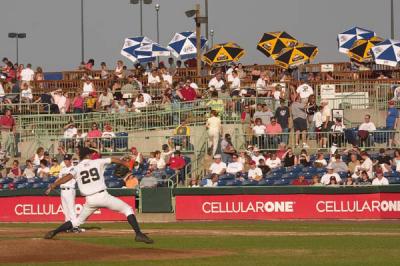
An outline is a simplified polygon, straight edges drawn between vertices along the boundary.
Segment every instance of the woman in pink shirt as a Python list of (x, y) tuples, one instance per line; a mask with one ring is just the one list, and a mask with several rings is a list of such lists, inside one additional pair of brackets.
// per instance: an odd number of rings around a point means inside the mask
[(99, 130), (97, 123), (93, 123), (92, 125), (92, 129), (88, 132), (87, 137), (90, 141), (91, 144), (94, 144), (98, 146), (99, 143), (100, 145), (100, 140), (102, 136), (102, 134), (101, 130)]
[(83, 113), (84, 105), (84, 99), (81, 92), (78, 92), (75, 97), (73, 101), (73, 105), (74, 113)]

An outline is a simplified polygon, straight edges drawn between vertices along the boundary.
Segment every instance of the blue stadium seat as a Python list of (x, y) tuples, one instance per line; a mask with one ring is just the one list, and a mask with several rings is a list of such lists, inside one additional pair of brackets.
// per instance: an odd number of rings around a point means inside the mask
[(205, 178), (200, 181), (200, 186), (205, 186), (207, 183), (207, 179)]
[(109, 170), (110, 170), (114, 171), (116, 168), (116, 164), (108, 164), (105, 169), (106, 171)]
[(256, 186), (258, 185), (258, 181), (250, 179), (248, 180), (246, 180), (242, 182), (242, 186)]
[(226, 186), (227, 184), (227, 180), (218, 180), (218, 186)]
[(277, 179), (279, 180), (275, 180), (273, 185), (276, 186), (285, 186), (290, 184), (290, 180), (288, 179)]
[(123, 180), (118, 179), (116, 180), (115, 180), (108, 182), (108, 187), (111, 188), (121, 188), (125, 185), (124, 184)]
[(261, 186), (272, 186), (274, 184), (274, 180), (266, 178), (264, 178), (258, 182), (258, 185)]
[(235, 176), (232, 174), (225, 174), (221, 176), (220, 175), (219, 180), (230, 180), (235, 179)]
[(342, 180), (346, 178), (348, 173), (346, 172), (338, 172), (338, 174)]

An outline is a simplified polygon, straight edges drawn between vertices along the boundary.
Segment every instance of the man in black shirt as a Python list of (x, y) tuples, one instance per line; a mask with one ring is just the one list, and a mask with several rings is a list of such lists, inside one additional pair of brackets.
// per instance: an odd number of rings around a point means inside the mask
[(290, 111), (288, 107), (287, 108), (286, 103), (284, 99), (281, 99), (280, 104), (280, 106), (276, 109), (275, 114), (277, 121), (281, 126), (282, 128), (282, 142), (287, 144), (288, 142), (288, 134), (290, 130), (289, 127), (289, 123)]

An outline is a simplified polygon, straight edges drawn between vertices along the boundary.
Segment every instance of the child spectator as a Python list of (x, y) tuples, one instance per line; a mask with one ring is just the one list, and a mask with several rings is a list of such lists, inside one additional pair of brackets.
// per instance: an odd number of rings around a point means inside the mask
[(26, 162), (26, 166), (23, 172), (22, 176), (28, 178), (28, 179), (36, 177), (35, 176), (35, 170), (33, 164), (31, 160), (27, 160)]
[(95, 92), (91, 92), (86, 100), (86, 112), (91, 112), (95, 111), (97, 99), (96, 97), (96, 93)]
[(57, 159), (55, 158), (53, 158), (51, 164), (51, 166), (49, 170), (49, 175), (52, 176), (58, 177), (61, 170), (61, 165), (59, 164)]
[(256, 166), (256, 162), (252, 160), (250, 163), (250, 168), (248, 172), (248, 179), (260, 181), (258, 180), (261, 180), (263, 176), (262, 170), (258, 167)]
[(15, 179), (20, 177), (22, 176), (22, 172), (20, 167), (19, 166), (19, 162), (18, 160), (14, 160), (12, 164), (12, 166), (9, 173), (8, 172), (8, 177)]
[(37, 176), (42, 178), (46, 178), (49, 177), (50, 171), (51, 170), (47, 167), (47, 163), (48, 163), (45, 159), (41, 159), (43, 160), (40, 160), (40, 165), (37, 171)]

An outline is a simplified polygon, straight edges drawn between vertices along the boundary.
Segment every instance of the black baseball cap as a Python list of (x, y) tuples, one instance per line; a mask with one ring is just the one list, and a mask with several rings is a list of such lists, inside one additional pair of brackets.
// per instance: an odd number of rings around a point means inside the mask
[(87, 147), (81, 147), (79, 150), (79, 154), (80, 160), (82, 160), (87, 156), (93, 153), (95, 151)]
[(63, 158), (65, 160), (71, 160), (72, 158), (72, 156), (68, 154), (65, 154)]

